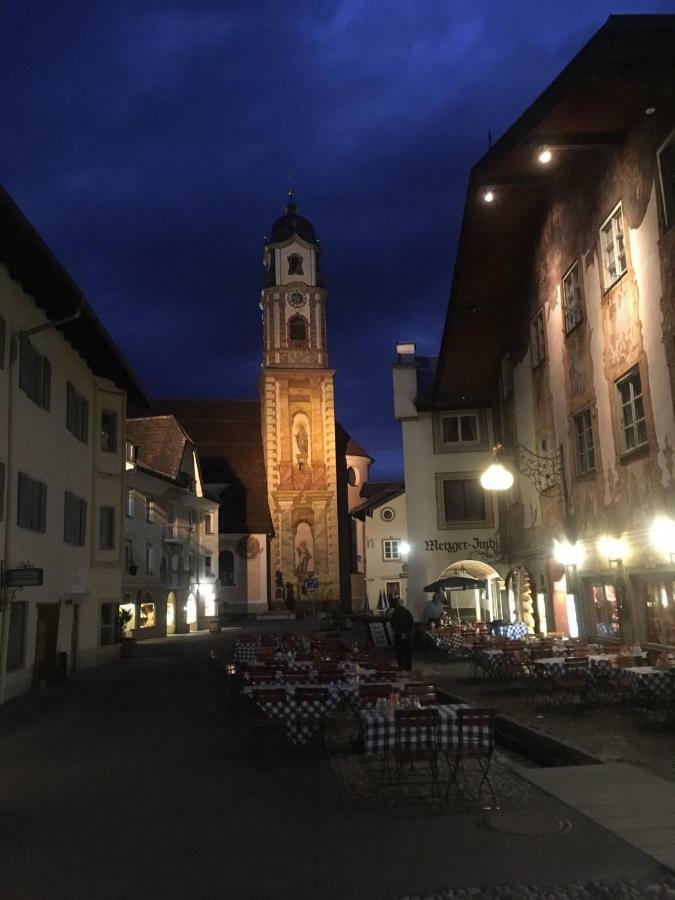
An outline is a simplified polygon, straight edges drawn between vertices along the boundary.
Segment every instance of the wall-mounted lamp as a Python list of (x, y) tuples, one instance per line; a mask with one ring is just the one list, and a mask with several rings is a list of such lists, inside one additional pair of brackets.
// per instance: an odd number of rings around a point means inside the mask
[(674, 562), (675, 550), (675, 522), (666, 516), (662, 516), (655, 519), (650, 529), (650, 540), (654, 548), (670, 557), (671, 562)]
[(483, 198), (484, 202), (488, 203), (492, 203), (495, 199), (495, 195), (493, 191), (492, 190), (488, 190), (483, 194)]
[[(512, 468), (516, 468), (518, 472), (532, 482), (538, 492), (552, 495), (560, 490), (565, 494), (562, 461), (562, 448), (545, 457), (534, 453), (522, 444), (514, 448), (507, 448), (498, 443), (492, 450), (495, 461), (482, 474), (480, 480), (482, 487), (487, 490), (496, 491), (508, 490), (514, 483)], [(501, 460), (511, 457), (511, 467), (507, 468)]]
[(597, 548), (600, 554), (608, 559), (610, 569), (615, 568), (621, 568), (625, 554), (625, 545), (623, 540), (608, 536), (599, 539), (597, 543)]
[(550, 149), (546, 148), (542, 148), (537, 157), (540, 163), (545, 165), (551, 162), (552, 158), (552, 153)]
[(583, 548), (579, 543), (572, 544), (568, 541), (561, 542), (554, 540), (553, 554), (556, 561), (560, 564), (567, 568), (576, 568), (582, 564), (585, 556)]

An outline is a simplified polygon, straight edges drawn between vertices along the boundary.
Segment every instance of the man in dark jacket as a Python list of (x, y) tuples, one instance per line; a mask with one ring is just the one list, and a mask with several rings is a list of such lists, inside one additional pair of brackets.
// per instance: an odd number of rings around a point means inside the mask
[(394, 608), (390, 621), (394, 632), (396, 661), (401, 668), (407, 671), (412, 670), (412, 646), (414, 630), (414, 619), (410, 611), (400, 603), (399, 598), (394, 598), (391, 602)]

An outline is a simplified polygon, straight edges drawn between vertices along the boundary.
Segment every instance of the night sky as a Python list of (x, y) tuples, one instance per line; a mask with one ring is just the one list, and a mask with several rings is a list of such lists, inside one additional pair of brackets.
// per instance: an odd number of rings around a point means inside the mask
[(291, 173), (299, 212), (312, 220), (322, 243), (323, 270), (328, 290), (328, 337), (339, 421), (378, 459), (370, 477), (401, 477), (400, 428), (393, 418), (390, 364), (396, 340), (416, 340), (420, 353), (436, 353), (443, 325), (469, 167), (486, 151), (488, 128), (496, 139), (547, 85), (612, 12), (673, 12), (672, 2), (632, 0), (629, 9), (597, 0), (468, 0), (350, 0), (346, 2), (226, 2), (5, 0), (0, 9), (0, 74), (3, 120), (0, 148), (0, 180), (75, 279), (152, 396), (255, 398), (261, 354), (260, 294), (264, 237), (284, 206)]

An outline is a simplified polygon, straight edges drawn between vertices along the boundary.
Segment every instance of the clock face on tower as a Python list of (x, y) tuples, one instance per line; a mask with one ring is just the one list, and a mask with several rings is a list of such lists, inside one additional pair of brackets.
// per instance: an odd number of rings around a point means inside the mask
[(304, 296), (298, 292), (294, 292), (290, 294), (289, 301), (290, 305), (297, 309), (298, 309), (304, 306), (306, 301)]

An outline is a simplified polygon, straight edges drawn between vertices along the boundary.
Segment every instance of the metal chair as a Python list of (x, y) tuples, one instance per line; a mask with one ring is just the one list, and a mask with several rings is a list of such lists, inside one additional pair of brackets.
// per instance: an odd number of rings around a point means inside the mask
[(576, 697), (580, 705), (586, 703), (591, 689), (591, 680), (588, 656), (566, 658), (563, 663), (562, 671), (555, 679), (555, 688), (560, 705), (565, 705), (569, 700), (573, 704)]
[(472, 708), (460, 708), (457, 712), (457, 741), (454, 761), (450, 762), (450, 753), (446, 755), (451, 768), (451, 774), (446, 793), (446, 801), (453, 783), (463, 795), (468, 796), (460, 784), (460, 776), (466, 786), (466, 762), (475, 761), (480, 778), (475, 799), (480, 799), (484, 785), (488, 786), (492, 799), (493, 806), (497, 806), (497, 797), (489, 777), (491, 761), (494, 750), (494, 734), (496, 713), (494, 709)]
[[(395, 711), (395, 740), (393, 756), (396, 765), (397, 787), (400, 796), (405, 783), (404, 776), (405, 768), (410, 774), (407, 783), (418, 785), (430, 784), (432, 800), (435, 796), (438, 780), (438, 747), (437, 734), (439, 718), (438, 708), (430, 708)], [(429, 779), (423, 780), (416, 776), (415, 764), (422, 764), (429, 767)], [(408, 794), (407, 799), (426, 799), (427, 794), (417, 796)]]

